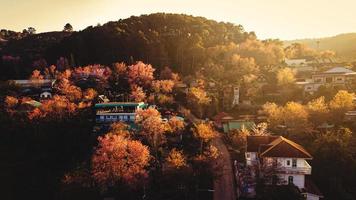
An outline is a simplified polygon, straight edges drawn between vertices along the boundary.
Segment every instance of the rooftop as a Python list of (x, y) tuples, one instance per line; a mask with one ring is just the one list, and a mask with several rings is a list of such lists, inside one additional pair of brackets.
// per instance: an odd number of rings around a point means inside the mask
[(244, 128), (251, 130), (255, 125), (256, 124), (252, 121), (242, 120), (235, 120), (231, 119), (225, 120), (224, 117), (222, 121), (224, 132), (226, 133), (232, 130), (242, 130)]
[(105, 103), (101, 103), (95, 104), (95, 108), (99, 108), (114, 107), (120, 106), (124, 107), (135, 106), (135, 107), (137, 106), (141, 107), (141, 108), (146, 106), (147, 105), (142, 102), (109, 102)]
[(42, 79), (30, 80), (24, 79), (26, 80), (11, 80), (16, 84), (38, 84), (51, 83), (56, 80), (52, 79)]
[(260, 156), (263, 157), (276, 157), (293, 158), (297, 158), (312, 159), (312, 156), (300, 145), (296, 143), (281, 136), (248, 136), (247, 139), (247, 152), (260, 152)]
[(312, 159), (312, 156), (300, 145), (296, 143), (281, 136), (279, 136), (279, 137), (270, 143), (271, 147), (266, 150), (263, 152), (261, 152), (261, 157), (278, 157), (293, 158), (297, 158)]
[(34, 100), (30, 100), (25, 102), (22, 104), (26, 104), (37, 108), (41, 106), (43, 104), (39, 102)]
[(343, 67), (335, 67), (333, 68), (328, 70), (322, 73), (329, 74), (335, 74), (333, 73), (340, 74), (356, 74), (356, 72), (353, 71), (347, 68)]
[(278, 136), (248, 136), (247, 139), (247, 152), (258, 152), (261, 145), (266, 145), (270, 143), (274, 140), (278, 138)]
[(318, 188), (313, 182), (310, 178), (307, 177), (305, 180), (305, 188), (301, 191), (305, 193), (313, 194), (315, 195), (323, 198), (323, 195)]

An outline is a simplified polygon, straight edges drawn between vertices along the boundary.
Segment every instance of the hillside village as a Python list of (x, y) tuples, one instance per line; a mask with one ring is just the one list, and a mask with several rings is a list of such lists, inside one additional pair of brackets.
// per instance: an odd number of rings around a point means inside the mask
[[(27, 49), (28, 55), (24, 58), (25, 52), (16, 45), (32, 43), (37, 34), (2, 39), (0, 68), (8, 73), (1, 75), (1, 113), (2, 148), (13, 153), (0, 156), (7, 164), (1, 167), (7, 175), (2, 176), (12, 184), (4, 185), (6, 197), (15, 199), (36, 196), (47, 187), (52, 188), (40, 193), (40, 199), (150, 199), (304, 199), (308, 200), (329, 199), (351, 199), (355, 197), (356, 186), (350, 183), (356, 178), (354, 171), (356, 164), (356, 95), (356, 68), (349, 63), (336, 61), (334, 53), (327, 51), (321, 52), (296, 43), (284, 49), (280, 41), (261, 41), (252, 33), (243, 32), (243, 28), (229, 24), (216, 24), (210, 20), (183, 15), (163, 14), (154, 14), (149, 16), (135, 17), (97, 27), (91, 27), (81, 32), (65, 32), (58, 41), (54, 38), (49, 43), (42, 41), (40, 49)], [(122, 43), (112, 50), (90, 39), (97, 33), (104, 35), (114, 27), (124, 27), (136, 30), (135, 24), (147, 23), (162, 16), (186, 22), (195, 20), (201, 26), (171, 27), (173, 35), (152, 34), (154, 28), (141, 31), (141, 36), (127, 36), (123, 28), (113, 40), (129, 40), (128, 37), (141, 37), (145, 53), (137, 53), (141, 47), (131, 47), (123, 53), (112, 55), (126, 46)], [(90, 53), (83, 55), (82, 39), (104, 51), (92, 57)], [(204, 36), (209, 23), (211, 36), (220, 31), (223, 25), (228, 32), (225, 39)], [(179, 46), (170, 46), (170, 42), (182, 37), (187, 42)], [(162, 49), (152, 51), (149, 40), (155, 41)], [(20, 67), (32, 62), (31, 66), (20, 72)], [(16, 177), (20, 184), (12, 183), (12, 177)], [(24, 193), (15, 193), (18, 188), (24, 188)], [(126, 59), (111, 61), (119, 55)]]

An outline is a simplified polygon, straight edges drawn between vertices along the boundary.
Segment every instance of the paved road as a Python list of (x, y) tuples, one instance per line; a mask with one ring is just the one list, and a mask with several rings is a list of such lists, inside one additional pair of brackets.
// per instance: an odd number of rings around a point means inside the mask
[(220, 166), (221, 174), (215, 181), (214, 184), (214, 200), (236, 200), (235, 194), (234, 190), (233, 173), (232, 165), (229, 153), (226, 147), (226, 146), (222, 140), (221, 137), (216, 137), (212, 142), (213, 145), (217, 147), (221, 154), (221, 158), (218, 160), (218, 164), (216, 165)]

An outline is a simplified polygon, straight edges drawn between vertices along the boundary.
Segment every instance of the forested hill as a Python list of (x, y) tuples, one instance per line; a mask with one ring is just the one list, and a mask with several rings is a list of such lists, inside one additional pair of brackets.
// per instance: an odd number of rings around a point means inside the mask
[(293, 43), (302, 43), (307, 45), (312, 48), (317, 49), (318, 49), (318, 40), (319, 42), (319, 49), (322, 50), (331, 50), (336, 52), (337, 56), (343, 58), (347, 60), (355, 60), (356, 58), (356, 33), (345, 33), (347, 34), (342, 34), (331, 37), (320, 38), (314, 39), (302, 39), (298, 40), (286, 41), (284, 42), (285, 46), (287, 46)]
[[(232, 43), (238, 44), (250, 37), (255, 37), (254, 33), (249, 33), (245, 32), (242, 26), (229, 23), (218, 22), (201, 17), (195, 17), (187, 15), (158, 13), (149, 15), (133, 16), (129, 18), (111, 22), (93, 27), (91, 26), (81, 31), (65, 35), (61, 34), (52, 34), (51, 41), (46, 37), (40, 37), (30, 36), (7, 42), (0, 52), (0, 56), (10, 56), (15, 57), (20, 56), (16, 67), (20, 66), (23, 68), (17, 69), (10, 68), (6, 70), (18, 70), (14, 72), (8, 72), (11, 74), (17, 73), (17, 76), (21, 76), (21, 71), (27, 71), (35, 67), (32, 62), (52, 64), (56, 64), (59, 57), (65, 57), (72, 66), (77, 66), (95, 63), (108, 64), (118, 61), (123, 61), (130, 64), (135, 61), (140, 60), (155, 65), (158, 69), (163, 66), (169, 65), (176, 71), (186, 73), (190, 73), (196, 70), (193, 68), (201, 68), (206, 57), (205, 49), (221, 45), (226, 45)], [(4, 61), (2, 61), (2, 67), (6, 67)], [(38, 62), (43, 57), (45, 61)], [(28, 44), (24, 49), (24, 44)]]

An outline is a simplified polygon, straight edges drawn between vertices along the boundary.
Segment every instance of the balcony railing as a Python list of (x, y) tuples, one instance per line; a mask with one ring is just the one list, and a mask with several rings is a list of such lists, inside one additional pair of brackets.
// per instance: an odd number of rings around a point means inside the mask
[(302, 167), (277, 167), (277, 171), (280, 173), (293, 174), (303, 174), (310, 175), (311, 173), (312, 167), (305, 161), (304, 165), (306, 166)]

